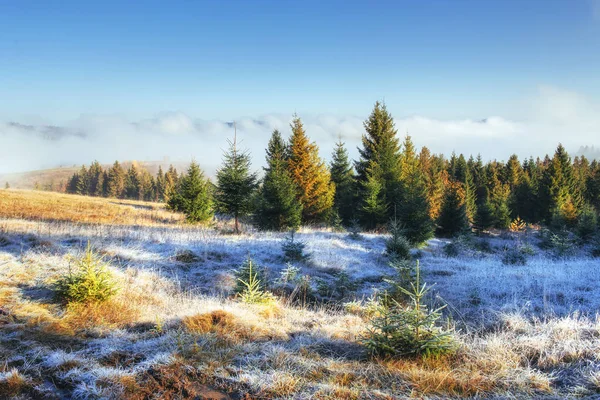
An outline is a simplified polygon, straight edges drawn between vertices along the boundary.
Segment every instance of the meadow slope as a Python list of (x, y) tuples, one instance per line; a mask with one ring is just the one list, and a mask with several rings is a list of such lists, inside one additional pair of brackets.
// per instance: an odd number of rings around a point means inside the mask
[[(303, 292), (281, 279), (285, 267), (281, 247), (285, 234), (256, 232), (250, 229), (240, 236), (227, 234), (222, 225), (213, 228), (183, 226), (175, 214), (172, 220), (139, 224), (139, 219), (123, 216), (119, 224), (106, 223), (112, 218), (146, 209), (104, 200), (71, 197), (71, 201), (116, 209), (105, 213), (114, 216), (89, 223), (87, 211), (64, 218), (34, 218), (35, 211), (19, 213), (5, 205), (16, 195), (44, 205), (35, 192), (0, 191), (0, 274), (0, 397), (22, 398), (256, 398), (373, 399), (470, 397), (477, 398), (555, 398), (597, 396), (600, 391), (600, 322), (595, 314), (600, 305), (600, 261), (586, 255), (585, 248), (564, 258), (539, 248), (537, 232), (489, 237), (459, 244), (453, 257), (444, 248), (449, 241), (436, 239), (413, 253), (420, 260), (427, 283), (435, 284), (430, 304), (448, 304), (446, 312), (455, 328), (459, 349), (453, 356), (426, 359), (372, 360), (360, 341), (368, 331), (373, 295), (387, 288), (384, 278), (393, 274), (385, 254), (385, 236), (366, 234), (355, 240), (347, 234), (306, 228), (297, 234), (311, 256), (310, 261), (294, 263), (310, 288)], [(110, 266), (120, 288), (116, 297), (106, 304), (89, 307), (67, 307), (55, 301), (51, 283), (68, 272), (88, 241)], [(233, 297), (234, 271), (249, 256), (265, 269), (278, 302), (267, 305), (247, 305)], [(502, 261), (508, 249), (524, 245), (529, 249), (525, 265), (508, 265)]]

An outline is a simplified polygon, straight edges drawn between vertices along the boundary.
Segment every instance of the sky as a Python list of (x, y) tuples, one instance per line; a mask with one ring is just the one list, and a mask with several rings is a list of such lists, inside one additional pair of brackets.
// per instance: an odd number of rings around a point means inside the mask
[(481, 153), (486, 159), (546, 154), (562, 142), (573, 152), (583, 145), (600, 145), (600, 0), (525, 0), (269, 1), (186, 1), (102, 2), (0, 0), (0, 173), (112, 160), (196, 159), (210, 172), (217, 168), (227, 138), (234, 136), (230, 122), (236, 121), (240, 138), (252, 153), (257, 167), (263, 163), (264, 149), (273, 128), (289, 134), (289, 121), (295, 112), (306, 122), (308, 135), (320, 145), (322, 157), (328, 159), (335, 140), (342, 136), (354, 157), (363, 132), (362, 123), (377, 100), (383, 100), (395, 118), (400, 135), (410, 134), (418, 146), (428, 146), (435, 152)]

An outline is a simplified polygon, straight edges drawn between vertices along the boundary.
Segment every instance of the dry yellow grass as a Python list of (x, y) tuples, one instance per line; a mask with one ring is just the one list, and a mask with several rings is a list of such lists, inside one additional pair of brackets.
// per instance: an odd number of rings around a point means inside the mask
[(182, 222), (184, 218), (182, 214), (175, 213), (165, 210), (163, 204), (147, 202), (105, 198), (101, 198), (37, 191), (2, 189), (0, 193), (0, 218), (6, 218), (36, 220), (57, 221), (94, 224), (160, 226), (177, 224)]

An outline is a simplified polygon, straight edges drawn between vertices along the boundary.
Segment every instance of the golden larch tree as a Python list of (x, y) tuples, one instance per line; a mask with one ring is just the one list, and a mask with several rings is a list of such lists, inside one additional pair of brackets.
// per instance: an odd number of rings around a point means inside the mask
[(289, 145), (289, 153), (288, 168), (291, 176), (297, 187), (298, 199), (303, 206), (303, 218), (304, 222), (316, 222), (323, 221), (326, 217), (333, 204), (335, 189), (334, 185), (331, 181), (330, 173), (324, 161), (319, 157), (317, 145), (309, 140), (307, 136), (302, 121), (295, 115), (291, 125), (292, 133)]

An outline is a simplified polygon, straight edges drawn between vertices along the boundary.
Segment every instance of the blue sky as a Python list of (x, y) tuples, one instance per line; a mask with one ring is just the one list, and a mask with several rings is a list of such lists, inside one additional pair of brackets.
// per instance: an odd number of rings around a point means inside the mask
[(389, 106), (404, 114), (426, 114), (436, 117), (483, 116), (509, 110), (512, 101), (535, 90), (538, 84), (561, 86), (596, 96), (600, 88), (600, 17), (594, 14), (593, 0), (517, 0), (359, 1), (229, 1), (129, 2), (33, 1), (22, 0), (0, 2), (0, 110), (5, 117), (33, 114), (69, 119), (84, 113), (124, 113), (133, 117), (169, 110), (181, 111), (205, 118), (228, 118), (274, 112), (366, 114), (374, 101), (384, 97)]
[[(453, 150), (455, 134), (467, 141), (475, 137), (482, 140), (466, 151), (489, 153), (488, 157), (498, 157), (509, 148), (490, 143), (491, 138), (531, 137), (530, 153), (541, 138), (547, 140), (541, 151), (553, 148), (565, 135), (572, 139), (571, 146), (593, 144), (600, 130), (600, 0), (527, 0), (267, 1), (56, 1), (0, 0), (0, 134), (16, 143), (25, 134), (6, 124), (14, 122), (39, 126), (56, 125), (84, 135), (100, 135), (120, 125), (132, 135), (130, 124), (172, 134), (211, 135), (220, 130), (197, 121), (229, 121), (246, 117), (259, 120), (258, 127), (284, 126), (294, 111), (314, 122), (316, 140), (341, 134), (351, 142), (360, 136), (360, 120), (367, 116), (375, 100), (384, 99), (402, 130), (409, 130), (418, 143), (445, 152)], [(47, 163), (79, 161), (63, 155)], [(111, 158), (107, 154), (83, 154), (87, 157)], [(103, 138), (115, 149), (117, 138)], [(155, 157), (159, 150), (134, 157)], [(268, 133), (265, 128), (256, 138), (262, 141)], [(488, 118), (485, 126), (473, 123)], [(335, 116), (335, 121), (321, 116)], [(26, 168), (22, 165), (4, 169)]]

